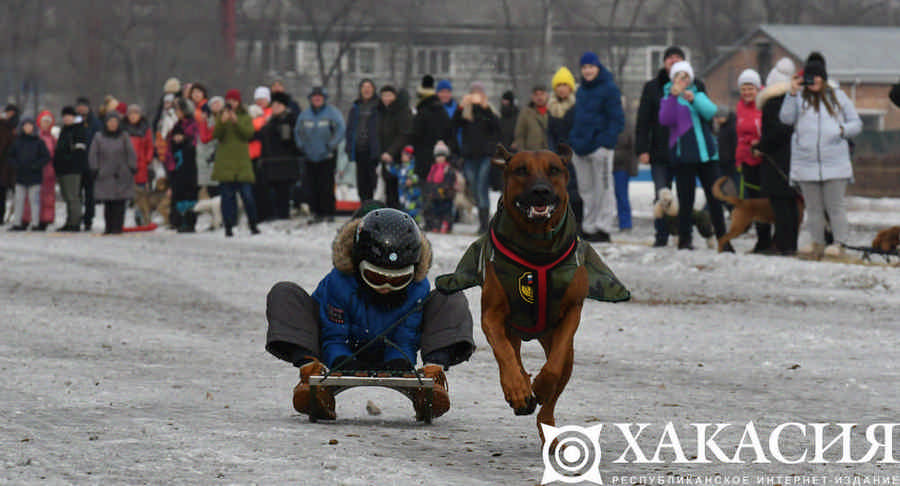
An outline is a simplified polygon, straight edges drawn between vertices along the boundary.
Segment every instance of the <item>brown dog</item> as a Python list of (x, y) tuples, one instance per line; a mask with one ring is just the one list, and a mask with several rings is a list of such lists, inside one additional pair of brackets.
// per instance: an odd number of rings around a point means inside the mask
[[(554, 408), (571, 375), (574, 357), (574, 337), (580, 321), (585, 298), (614, 302), (628, 300), (631, 296), (589, 245), (577, 236), (575, 217), (570, 208), (566, 187), (569, 177), (566, 165), (572, 154), (569, 146), (561, 145), (559, 154), (547, 151), (510, 153), (499, 145), (493, 162), (504, 169), (504, 191), (498, 210), (491, 220), (490, 231), (470, 246), (454, 273), (438, 277), (435, 284), (440, 291), (451, 292), (477, 285), (482, 285), (482, 329), (492, 349), (499, 368), (500, 382), (505, 398), (517, 415), (531, 414), (540, 403), (537, 419), (539, 432), (543, 441), (542, 424), (555, 425)], [(545, 352), (546, 362), (533, 381), (523, 367), (520, 350), (522, 340), (538, 339)]]
[[(760, 198), (742, 199), (738, 197), (724, 194), (721, 187), (728, 179), (727, 175), (717, 179), (713, 186), (712, 191), (715, 198), (721, 201), (730, 203), (733, 207), (731, 214), (731, 225), (727, 233), (718, 239), (718, 251), (722, 252), (726, 244), (746, 231), (753, 222), (775, 224), (775, 215), (768, 198)], [(797, 202), (799, 219), (798, 223), (802, 221), (805, 206), (802, 199), (798, 197)]]
[(156, 178), (154, 190), (150, 191), (139, 188), (136, 189), (135, 206), (142, 216), (144, 223), (148, 225), (155, 210), (162, 216), (164, 222), (164, 226), (168, 226), (171, 199), (168, 194), (169, 184), (165, 177)]
[(900, 242), (900, 226), (894, 226), (880, 231), (872, 241), (872, 248), (874, 248), (885, 252), (896, 251)]

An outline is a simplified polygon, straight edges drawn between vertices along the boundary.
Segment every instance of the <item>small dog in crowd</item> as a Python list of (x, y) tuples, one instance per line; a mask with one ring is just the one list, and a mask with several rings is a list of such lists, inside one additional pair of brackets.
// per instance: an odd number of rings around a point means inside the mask
[(898, 245), (900, 245), (900, 226), (894, 226), (880, 231), (872, 241), (872, 248), (887, 252), (898, 250)]
[[(758, 198), (742, 199), (734, 195), (725, 194), (721, 187), (730, 179), (726, 176), (722, 176), (714, 184), (712, 190), (714, 197), (719, 200), (733, 205), (731, 216), (731, 224), (727, 233), (717, 240), (720, 253), (730, 241), (744, 233), (754, 222), (774, 224), (775, 220), (774, 211), (768, 198), (762, 197)], [(797, 201), (799, 218), (801, 223), (805, 207), (802, 198), (798, 197)]]
[[(679, 204), (670, 188), (663, 188), (658, 191), (657, 201), (654, 204), (653, 211), (654, 219), (663, 219), (667, 229), (671, 235), (678, 235), (678, 222)], [(707, 242), (708, 248), (714, 248), (716, 243), (710, 216), (706, 211), (694, 210), (692, 214), (693, 224), (701, 235)]]
[(168, 181), (165, 177), (159, 177), (154, 182), (154, 189), (149, 191), (141, 188), (136, 188), (135, 206), (140, 213), (143, 221), (148, 224), (152, 221), (152, 216), (154, 211), (159, 213), (163, 217), (164, 226), (168, 226), (170, 213), (171, 199), (168, 193), (169, 186)]
[[(209, 231), (213, 231), (221, 227), (223, 223), (223, 220), (221, 206), (221, 196), (216, 196), (211, 198), (199, 199), (193, 209), (193, 210), (198, 216), (203, 213), (209, 214), (211, 218), (210, 225), (207, 229)], [(238, 218), (243, 210), (243, 204), (241, 198), (237, 197)]]

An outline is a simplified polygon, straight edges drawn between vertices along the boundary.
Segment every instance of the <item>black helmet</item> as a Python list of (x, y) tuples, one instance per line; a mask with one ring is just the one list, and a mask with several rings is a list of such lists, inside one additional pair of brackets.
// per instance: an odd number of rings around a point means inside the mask
[(418, 263), (422, 249), (422, 236), (418, 226), (412, 217), (401, 211), (389, 208), (380, 208), (371, 211), (364, 216), (358, 225), (354, 239), (353, 252), (354, 263), (358, 265), (363, 260), (374, 266), (389, 269), (401, 269)]

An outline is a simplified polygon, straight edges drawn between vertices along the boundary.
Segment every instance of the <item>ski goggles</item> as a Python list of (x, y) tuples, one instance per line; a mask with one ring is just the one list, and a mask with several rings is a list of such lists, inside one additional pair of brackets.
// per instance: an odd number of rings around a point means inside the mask
[(401, 290), (407, 287), (413, 279), (414, 269), (413, 265), (398, 269), (388, 269), (377, 266), (363, 260), (360, 264), (360, 273), (363, 280), (367, 285), (375, 290), (385, 290), (396, 291)]

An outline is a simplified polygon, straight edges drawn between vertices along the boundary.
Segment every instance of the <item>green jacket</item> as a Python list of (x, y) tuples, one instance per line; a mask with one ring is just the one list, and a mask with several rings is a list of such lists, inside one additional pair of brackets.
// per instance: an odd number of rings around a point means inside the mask
[(240, 107), (236, 110), (237, 118), (237, 123), (229, 122), (221, 123), (221, 115), (217, 116), (213, 136), (218, 142), (215, 158), (215, 162), (211, 178), (221, 183), (233, 182), (252, 183), (256, 182), (248, 147), (249, 143), (255, 132), (252, 120), (244, 108)]
[(536, 252), (520, 245), (529, 237), (517, 234), (512, 220), (504, 216), (502, 207), (491, 221), (491, 231), (478, 239), (470, 246), (458, 264), (454, 273), (440, 276), (435, 280), (435, 287), (446, 294), (484, 284), (485, 261), (491, 262), (510, 303), (510, 315), (506, 324), (525, 340), (538, 338), (550, 331), (560, 320), (560, 308), (563, 296), (577, 269), (583, 265), (587, 268), (589, 284), (588, 297), (597, 301), (616, 302), (630, 300), (630, 294), (590, 245), (577, 236), (574, 215), (570, 208), (554, 235), (556, 242), (548, 252)]

